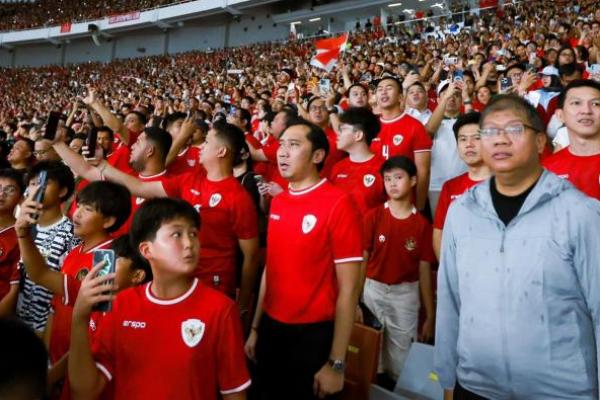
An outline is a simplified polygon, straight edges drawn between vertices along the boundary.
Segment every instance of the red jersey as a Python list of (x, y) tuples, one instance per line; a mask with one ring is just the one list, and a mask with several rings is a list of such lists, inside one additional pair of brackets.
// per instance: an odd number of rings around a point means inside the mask
[(277, 153), (279, 146), (279, 141), (270, 134), (262, 148), (263, 152), (265, 156), (269, 161), (266, 177), (267, 181), (273, 181), (279, 184), (283, 189), (287, 188), (288, 184), (287, 180), (282, 177), (279, 170), (277, 162)]
[(190, 169), (197, 168), (201, 168), (200, 159), (200, 148), (193, 146), (187, 146), (184, 150), (180, 152), (174, 160), (168, 165), (167, 170), (168, 174), (172, 176), (182, 174), (190, 171)]
[(338, 162), (333, 168), (330, 180), (333, 184), (351, 195), (356, 202), (361, 215), (365, 215), (368, 210), (382, 204), (386, 199), (383, 182), (380, 172), (381, 166), (385, 160), (380, 156), (376, 154), (368, 160), (363, 162), (353, 162), (349, 157)]
[(113, 145), (113, 151), (106, 157), (106, 161), (112, 166), (127, 174), (131, 174), (134, 172), (129, 163), (130, 156), (130, 152), (129, 148), (125, 145), (121, 143), (117, 145)]
[(450, 204), (467, 190), (473, 186), (481, 182), (482, 181), (475, 181), (470, 179), (468, 173), (460, 175), (445, 182), (442, 187), (434, 217), (433, 227), (436, 229), (442, 230)]
[[(78, 291), (78, 287), (65, 285), (62, 299), (56, 296), (53, 300), (54, 312), (49, 349), (50, 359), (52, 363), (56, 362), (69, 350), (71, 329), (72, 309)], [(97, 249), (108, 249), (112, 247), (112, 240), (109, 240), (85, 252), (82, 251), (83, 245), (79, 245), (69, 252), (64, 261), (61, 269), (61, 273), (72, 277), (81, 282), (92, 268), (93, 258), (93, 251)], [(67, 279), (63, 282), (67, 283)]]
[(19, 284), (20, 276), (17, 266), (20, 258), (20, 253), (16, 233), (13, 225), (0, 230), (0, 300), (2, 300), (10, 290), (10, 286), (14, 284)]
[[(112, 237), (117, 238), (123, 235), (128, 234), (130, 229), (134, 214), (137, 210), (143, 203), (145, 199), (140, 197), (132, 196), (131, 199), (131, 212), (129, 217), (123, 225), (115, 232), (111, 234)], [(149, 176), (144, 176), (138, 173), (137, 177), (140, 181), (145, 182), (151, 182), (158, 181), (163, 182), (168, 179), (169, 179), (173, 176), (165, 171), (161, 172), (161, 173)]]
[(209, 285), (214, 286), (232, 296), (235, 294), (236, 282), (236, 259), (238, 247), (238, 240), (252, 239), (258, 237), (258, 218), (255, 206), (250, 195), (239, 182), (236, 178), (232, 177), (216, 182), (208, 180), (204, 175), (194, 172), (162, 181), (163, 187), (168, 196), (181, 198), (191, 204), (200, 212), (202, 221), (199, 236), (202, 250), (200, 254), (198, 275), (202, 281)]
[(141, 132), (135, 132), (128, 129), (127, 131), (129, 136), (129, 143), (127, 144), (124, 143), (119, 133), (117, 133), (117, 137), (116, 140), (129, 148), (136, 142)]
[(362, 261), (361, 236), (361, 221), (356, 207), (350, 196), (324, 179), (317, 184), (307, 189), (300, 191), (289, 190), (280, 194), (273, 199), (270, 212), (267, 241), (266, 284), (264, 307), (269, 316), (283, 323), (309, 323), (334, 320), (338, 290), (335, 265), (341, 263)]
[[(257, 150), (262, 149), (263, 145), (255, 136), (248, 132), (245, 132), (245, 140), (247, 145)], [(269, 163), (258, 161), (253, 162), (253, 171), (258, 174), (264, 176), (268, 176)]]
[(410, 159), (414, 160), (414, 153), (423, 152), (430, 152), (432, 147), (433, 143), (425, 128), (421, 122), (407, 114), (403, 114), (391, 120), (385, 120), (380, 117), (381, 129), (378, 135), (371, 144), (371, 149), (375, 154), (380, 154), (386, 159), (398, 155), (409, 157)]
[(549, 157), (543, 160), (543, 166), (550, 171), (563, 178), (567, 179), (582, 192), (589, 196), (600, 200), (600, 154), (588, 156), (578, 156), (571, 153), (569, 147), (561, 150)]
[(118, 294), (113, 304), (113, 310), (104, 317), (93, 346), (93, 353), (98, 368), (110, 382), (114, 379), (114, 399), (170, 399), (207, 400), (220, 398), (218, 394), (230, 394), (244, 391), (250, 384), (243, 347), (243, 337), (238, 311), (233, 301), (220, 293), (200, 283), (196, 278), (190, 289), (178, 298), (167, 300), (158, 299), (152, 293), (152, 283), (124, 290)]
[(347, 153), (337, 149), (337, 135), (334, 130), (330, 126), (324, 130), (329, 144), (329, 151), (324, 163), (322, 170), (320, 172), (320, 176), (324, 178), (331, 176), (331, 173), (334, 166), (336, 164), (347, 156)]
[(367, 277), (386, 284), (391, 285), (407, 282), (414, 282), (419, 280), (419, 265), (420, 261), (435, 262), (432, 244), (432, 228), (428, 221), (415, 208), (409, 217), (404, 219), (397, 219), (392, 215), (387, 202), (386, 203), (370, 211), (365, 218), (364, 249), (370, 253), (367, 265)]

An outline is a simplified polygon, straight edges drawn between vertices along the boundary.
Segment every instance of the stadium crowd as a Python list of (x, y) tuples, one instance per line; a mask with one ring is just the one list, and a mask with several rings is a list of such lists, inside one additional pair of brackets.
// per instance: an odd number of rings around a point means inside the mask
[[(435, 344), (435, 368), (448, 399), (598, 398), (600, 315), (598, 248), (600, 244), (600, 12), (595, 1), (520, 2), (475, 13), (385, 25), (377, 23), (351, 33), (335, 67), (327, 72), (310, 62), (320, 41), (295, 39), (220, 50), (84, 64), (0, 70), (0, 133), (3, 168), (0, 172), (0, 318), (15, 316), (46, 343), (41, 348), (16, 321), (1, 320), (4, 332), (14, 332), (10, 343), (32, 339), (28, 361), (41, 356), (43, 363), (22, 362), (18, 346), (5, 351), (15, 361), (5, 370), (0, 396), (21, 393), (26, 398), (72, 398), (291, 399), (336, 398), (343, 388), (346, 353), (354, 323), (380, 324), (384, 332), (378, 372), (381, 384), (397, 381), (413, 340)], [(96, 262), (113, 250), (115, 269), (102, 275), (108, 261)]]

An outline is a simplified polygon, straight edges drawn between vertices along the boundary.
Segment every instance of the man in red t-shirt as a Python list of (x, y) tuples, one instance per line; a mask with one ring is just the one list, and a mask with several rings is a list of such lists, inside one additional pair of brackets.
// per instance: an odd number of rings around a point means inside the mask
[(304, 121), (292, 125), (282, 134), (277, 155), (281, 175), (289, 181), (289, 190), (275, 197), (271, 206), (267, 242), (267, 259), (251, 333), (246, 345), (247, 356), (257, 359), (259, 391), (263, 399), (314, 399), (342, 391), (344, 380), (345, 358), (357, 304), (360, 269), (362, 258), (360, 217), (350, 196), (319, 177), (328, 149), (328, 139), (319, 127)]
[(240, 290), (238, 298), (242, 314), (247, 314), (258, 266), (258, 219), (255, 206), (249, 194), (233, 175), (233, 165), (239, 161), (244, 138), (243, 133), (235, 126), (222, 122), (214, 124), (207, 136), (202, 148), (201, 161), (206, 171), (194, 170), (184, 175), (176, 176), (164, 181), (145, 182), (123, 173), (104, 162), (94, 168), (77, 157), (66, 159), (68, 165), (80, 175), (89, 180), (108, 179), (124, 184), (134, 196), (143, 198), (164, 197), (176, 197), (185, 200), (198, 210), (202, 210), (202, 226), (200, 232), (202, 247), (197, 274), (202, 281), (235, 298), (236, 286), (236, 268), (239, 248), (243, 257)]
[(239, 314), (234, 302), (222, 294), (206, 286), (193, 276), (198, 263), (200, 243), (197, 237), (201, 218), (191, 205), (181, 200), (169, 199), (153, 199), (144, 203), (135, 217), (131, 232), (132, 243), (150, 263), (154, 280), (148, 284), (120, 292), (114, 301), (112, 311), (105, 316), (93, 344), (89, 343), (88, 322), (93, 305), (99, 302), (112, 300), (112, 294), (106, 294), (108, 280), (115, 278), (114, 274), (97, 277), (98, 267), (94, 268), (83, 281), (74, 307), (69, 354), (69, 378), (73, 394), (79, 398), (93, 399), (99, 395), (109, 381), (114, 382), (114, 399), (136, 398), (153, 399), (226, 400), (245, 399), (245, 391), (251, 383), (246, 369)]
[(333, 184), (351, 195), (355, 201), (361, 214), (365, 215), (368, 210), (381, 204), (385, 201), (383, 185), (383, 180), (380, 175), (380, 168), (384, 161), (382, 157), (370, 151), (369, 146), (372, 140), (377, 134), (380, 128), (378, 119), (368, 108), (357, 108), (351, 107), (339, 117), (340, 121), (337, 143), (337, 147), (341, 150), (347, 152), (349, 156), (335, 164), (331, 173), (330, 180)]
[(543, 164), (545, 168), (558, 175), (567, 179), (585, 194), (600, 200), (600, 83), (590, 80), (579, 80), (569, 84), (560, 95), (557, 116), (566, 126), (569, 136), (569, 146), (561, 150), (544, 160)]
[(422, 211), (425, 207), (428, 194), (432, 141), (425, 128), (418, 120), (402, 112), (400, 101), (402, 90), (400, 81), (394, 77), (390, 76), (383, 78), (378, 82), (376, 92), (377, 105), (381, 111), (380, 121), (381, 125), (381, 130), (378, 137), (374, 139), (371, 145), (371, 149), (386, 159), (398, 155), (405, 155), (414, 161), (417, 167), (416, 207)]
[(12, 169), (0, 170), (0, 285), (0, 318), (13, 316), (18, 295), (19, 283), (20, 276), (17, 265), (20, 258), (20, 253), (17, 241), (17, 237), (13, 226), (15, 222), (14, 212), (22, 197), (24, 189), (23, 177), (20, 173)]
[(419, 339), (427, 342), (433, 337), (434, 331), (435, 312), (431, 276), (431, 264), (435, 260), (433, 256), (431, 226), (422, 214), (418, 213), (412, 202), (412, 190), (416, 183), (416, 168), (413, 161), (403, 156), (395, 156), (386, 161), (381, 168), (381, 173), (389, 200), (385, 203), (368, 212), (365, 219), (364, 249), (367, 256), (367, 268), (363, 296), (365, 304), (385, 328), (381, 362), (384, 370), (395, 382), (402, 369), (412, 341), (417, 339), (418, 318), (420, 305), (418, 292), (422, 295), (426, 317)]
[(484, 163), (480, 151), (480, 142), (479, 127), (480, 113), (476, 112), (472, 112), (458, 117), (453, 127), (454, 132), (457, 143), (458, 154), (467, 166), (468, 170), (467, 172), (445, 182), (442, 188), (435, 213), (433, 225), (433, 248), (439, 261), (442, 232), (445, 219), (450, 205), (453, 201), (471, 187), (488, 178), (491, 174), (488, 167)]

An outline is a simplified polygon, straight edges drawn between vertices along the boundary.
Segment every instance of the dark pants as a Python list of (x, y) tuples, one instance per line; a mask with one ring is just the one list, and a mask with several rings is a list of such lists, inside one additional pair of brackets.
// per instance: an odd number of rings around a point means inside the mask
[(454, 390), (453, 395), (453, 399), (456, 400), (487, 400), (486, 398), (478, 395), (468, 390), (461, 386), (459, 382), (457, 380)]
[(257, 367), (257, 383), (260, 400), (307, 400), (316, 399), (313, 390), (314, 376), (328, 360), (333, 338), (334, 325), (333, 321), (308, 324), (287, 324), (276, 321), (265, 314), (261, 321), (258, 332), (258, 340), (256, 349)]

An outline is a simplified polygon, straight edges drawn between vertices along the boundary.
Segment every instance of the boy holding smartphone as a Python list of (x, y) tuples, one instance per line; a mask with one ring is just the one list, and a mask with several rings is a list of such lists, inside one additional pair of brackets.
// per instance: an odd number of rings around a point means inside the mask
[(105, 317), (92, 346), (89, 341), (87, 323), (94, 304), (114, 299), (112, 294), (106, 294), (106, 283), (116, 275), (95, 276), (102, 266), (98, 264), (84, 280), (74, 307), (71, 336), (69, 377), (73, 394), (81, 398), (90, 399), (96, 398), (110, 381), (114, 382), (114, 399), (132, 398), (217, 399), (220, 393), (224, 400), (246, 399), (245, 390), (251, 384), (245, 365), (239, 316), (234, 302), (221, 293), (201, 283), (194, 275), (198, 260), (200, 245), (198, 234), (200, 226), (199, 215), (191, 205), (182, 200), (160, 198), (146, 201), (135, 215), (130, 234), (132, 244), (150, 264), (154, 278), (151, 283), (120, 292), (113, 304), (113, 310)]
[(49, 345), (50, 360), (53, 365), (50, 379), (56, 381), (66, 374), (66, 354), (68, 350), (72, 307), (67, 306), (76, 295), (73, 280), (81, 281), (92, 267), (93, 250), (110, 248), (112, 244), (111, 233), (117, 230), (126, 220), (129, 215), (131, 205), (129, 192), (125, 187), (111, 182), (93, 182), (82, 190), (77, 196), (78, 207), (73, 216), (74, 232), (82, 241), (80, 245), (71, 250), (62, 263), (61, 271), (55, 271), (47, 266), (42, 255), (34, 244), (29, 231), (31, 226), (37, 218), (41, 218), (41, 204), (34, 201), (31, 196), (22, 203), (21, 213), (15, 225), (25, 268), (31, 279), (35, 282), (63, 299), (62, 303), (55, 298)]

